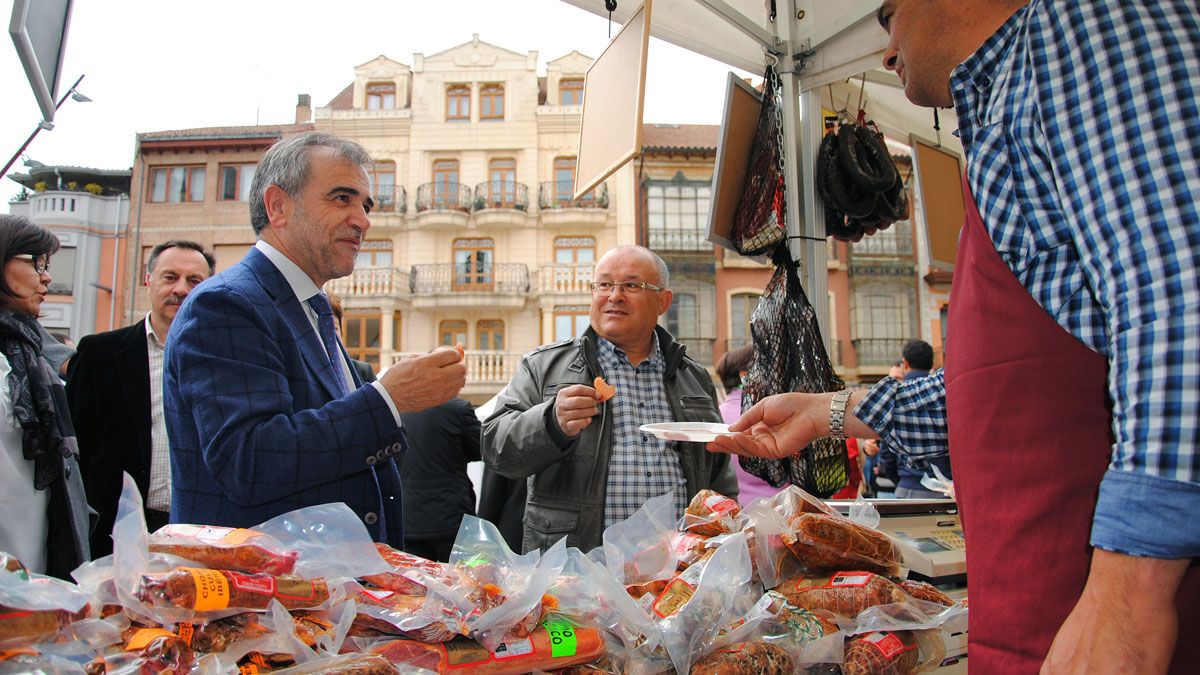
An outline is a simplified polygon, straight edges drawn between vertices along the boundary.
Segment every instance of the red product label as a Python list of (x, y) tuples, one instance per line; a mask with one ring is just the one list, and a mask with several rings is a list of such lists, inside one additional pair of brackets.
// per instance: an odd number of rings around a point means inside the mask
[(871, 573), (858, 571), (852, 572), (846, 572), (842, 571), (834, 574), (830, 579), (829, 586), (834, 587), (861, 587), (867, 585), (875, 575)]
[(242, 591), (270, 596), (274, 596), (276, 590), (274, 577), (267, 575), (247, 575), (231, 571), (225, 571), (232, 583), (237, 589)]
[(737, 503), (733, 500), (723, 495), (711, 495), (704, 500), (705, 506), (715, 514), (719, 516), (731, 511), (738, 507)]
[(863, 642), (869, 643), (875, 647), (888, 659), (892, 659), (904, 652), (916, 648), (915, 644), (906, 646), (895, 634), (877, 632), (869, 634), (863, 638)]

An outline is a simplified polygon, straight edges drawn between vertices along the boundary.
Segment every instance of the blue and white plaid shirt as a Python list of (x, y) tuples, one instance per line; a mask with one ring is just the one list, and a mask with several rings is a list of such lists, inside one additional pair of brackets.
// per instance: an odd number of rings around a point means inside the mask
[[(971, 189), (995, 248), (1033, 298), (1067, 331), (1108, 359), (1115, 442), (1111, 465), (1101, 485), (1091, 542), (1102, 549), (1163, 558), (1191, 558), (1200, 555), (1200, 522), (1193, 514), (1200, 502), (1200, 5), (1194, 0), (1131, 2), (1115, 0), (1035, 0), (1014, 15), (950, 76)], [(927, 444), (944, 442), (944, 382), (940, 373), (909, 383), (882, 382), (856, 407), (855, 414), (898, 447), (919, 453)]]
[(652, 334), (650, 357), (635, 368), (622, 350), (604, 338), (598, 338), (598, 357), (606, 381), (617, 388), (616, 396), (610, 400), (613, 412), (612, 446), (606, 490), (605, 527), (627, 519), (649, 499), (675, 490), (676, 518), (683, 516), (688, 499), (686, 483), (673, 442), (663, 440), (639, 430), (640, 425), (674, 421), (672, 410), (666, 396), (664, 378), (666, 366), (656, 335)]

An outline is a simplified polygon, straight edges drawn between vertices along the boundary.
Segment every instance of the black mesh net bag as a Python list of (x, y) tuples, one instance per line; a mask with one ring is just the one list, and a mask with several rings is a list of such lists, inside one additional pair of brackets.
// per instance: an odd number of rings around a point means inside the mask
[(732, 231), (734, 245), (738, 253), (748, 256), (769, 254), (785, 241), (786, 233), (782, 142), (781, 84), (774, 69), (769, 66), (764, 76), (764, 95), (751, 152), (744, 190), (734, 215)]
[[(785, 254), (786, 246), (775, 254), (776, 270), (752, 316), (751, 328), (755, 357), (743, 389), (744, 409), (768, 396), (788, 392), (816, 393), (842, 390), (845, 384), (835, 373), (818, 326), (816, 315), (803, 290), (798, 275), (798, 265)], [(817, 439), (799, 453), (780, 460), (739, 457), (743, 469), (777, 487), (789, 482), (818, 497), (828, 497), (847, 484), (851, 469), (845, 441), (826, 437)]]

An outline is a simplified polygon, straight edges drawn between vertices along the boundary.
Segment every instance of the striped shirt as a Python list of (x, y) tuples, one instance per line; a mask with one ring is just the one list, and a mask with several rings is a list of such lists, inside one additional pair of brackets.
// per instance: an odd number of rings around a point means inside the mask
[(631, 364), (623, 351), (604, 338), (598, 338), (598, 358), (605, 380), (617, 388), (617, 395), (609, 401), (613, 412), (612, 446), (606, 490), (605, 527), (627, 519), (649, 499), (674, 490), (676, 517), (682, 517), (688, 501), (687, 487), (674, 442), (666, 441), (639, 430), (640, 425), (675, 421), (666, 394), (664, 380), (666, 365), (656, 334), (652, 334), (653, 341), (649, 357), (636, 367)]
[(166, 512), (170, 512), (171, 496), (171, 479), (169, 445), (163, 407), (163, 375), (164, 347), (159, 341), (151, 323), (151, 318), (149, 314), (145, 318), (150, 386), (151, 455), (149, 483), (145, 507), (149, 509)]
[[(1200, 556), (1200, 523), (1190, 514), (1200, 502), (1200, 6), (1193, 0), (1165, 0), (1149, 3), (1108, 0), (1035, 0), (1018, 11), (950, 76), (970, 186), (996, 250), (1033, 298), (1067, 331), (1108, 360), (1115, 443), (1110, 467), (1101, 485), (1092, 534), (1092, 545), (1108, 550), (1165, 558)], [(906, 384), (881, 383), (860, 404), (854, 412), (878, 432), (908, 449), (924, 447), (938, 422), (933, 415), (915, 414), (911, 422), (894, 415), (945, 395), (941, 377)]]

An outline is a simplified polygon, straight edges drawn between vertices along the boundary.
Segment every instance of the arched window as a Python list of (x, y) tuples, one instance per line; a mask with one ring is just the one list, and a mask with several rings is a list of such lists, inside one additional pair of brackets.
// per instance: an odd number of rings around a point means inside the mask
[(494, 83), (483, 85), (480, 90), (480, 120), (504, 120), (504, 87), (502, 84)]
[(446, 117), (447, 121), (469, 121), (471, 116), (470, 108), (471, 96), (471, 90), (469, 86), (464, 84), (453, 84), (448, 86), (446, 96)]

